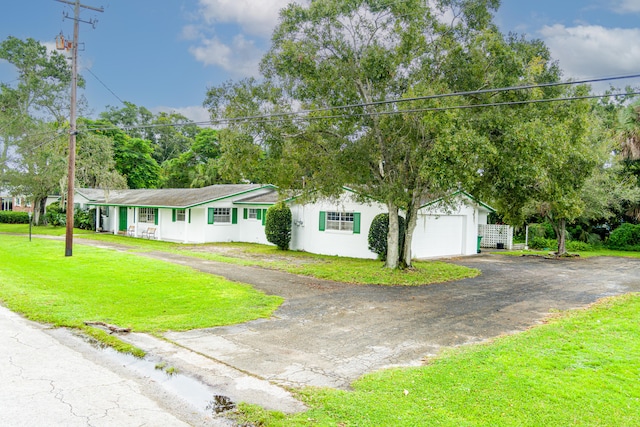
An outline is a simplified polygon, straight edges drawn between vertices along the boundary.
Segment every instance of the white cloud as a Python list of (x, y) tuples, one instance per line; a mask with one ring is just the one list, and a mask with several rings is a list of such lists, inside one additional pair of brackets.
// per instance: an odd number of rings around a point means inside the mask
[(640, 0), (619, 0), (614, 6), (614, 10), (619, 13), (640, 13)]
[[(640, 70), (640, 29), (605, 28), (601, 26), (589, 25), (570, 27), (558, 24), (551, 26), (545, 26), (539, 31), (543, 39), (551, 51), (553, 57), (559, 60), (561, 68), (571, 77), (600, 77), (636, 73)], [(627, 0), (627, 3), (638, 3), (638, 1)]]
[(207, 65), (218, 66), (234, 75), (242, 77), (247, 76), (254, 76), (258, 74), (258, 66), (262, 53), (255, 45), (254, 41), (247, 39), (241, 34), (235, 36), (229, 45), (224, 43), (216, 37), (209, 39), (202, 39), (200, 46), (190, 47), (190, 52), (199, 61)]
[(292, 0), (200, 0), (201, 15), (207, 23), (223, 22), (224, 23), (237, 23), (247, 33), (263, 37), (269, 37), (278, 22), (280, 10), (289, 4)]

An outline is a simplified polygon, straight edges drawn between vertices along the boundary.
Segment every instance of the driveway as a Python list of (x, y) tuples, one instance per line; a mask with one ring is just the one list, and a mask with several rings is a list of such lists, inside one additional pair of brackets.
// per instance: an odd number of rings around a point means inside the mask
[(363, 374), (387, 367), (420, 365), (426, 357), (438, 354), (442, 348), (484, 341), (491, 338), (524, 330), (539, 323), (553, 311), (583, 307), (603, 297), (640, 291), (640, 260), (602, 257), (586, 259), (550, 260), (534, 257), (512, 257), (489, 254), (453, 261), (458, 264), (481, 269), (480, 277), (449, 283), (418, 287), (357, 286), (292, 275), (280, 272), (199, 260), (172, 254), (153, 253), (148, 256), (191, 266), (199, 270), (250, 284), (267, 293), (284, 296), (286, 300), (270, 319), (257, 320), (239, 325), (164, 334), (165, 338), (182, 347), (257, 377), (285, 386), (324, 386), (348, 389), (351, 382)]

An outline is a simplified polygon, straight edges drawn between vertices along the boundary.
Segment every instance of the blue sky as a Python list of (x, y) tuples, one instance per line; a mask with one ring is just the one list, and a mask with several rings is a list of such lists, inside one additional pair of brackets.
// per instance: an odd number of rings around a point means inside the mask
[[(94, 115), (108, 106), (121, 106), (119, 98), (148, 108), (153, 111), (177, 111), (197, 121), (207, 120), (206, 111), (201, 107), (207, 88), (223, 82), (257, 74), (257, 63), (268, 46), (270, 34), (277, 22), (277, 11), (287, 4), (288, 0), (82, 0), (83, 4), (104, 8), (104, 13), (83, 11), (82, 19), (98, 19), (94, 30), (89, 24), (81, 24), (80, 37), (85, 49), (80, 53), (80, 71), (88, 82), (84, 94)], [(640, 0), (503, 0), (495, 20), (503, 32), (514, 31), (546, 42), (568, 77), (581, 78), (640, 73)], [(72, 7), (53, 0), (4, 0), (0, 17), (0, 39), (10, 35), (20, 38), (30, 37), (52, 46), (61, 30), (67, 36), (72, 36), (72, 21), (62, 19), (64, 11), (72, 15)], [(15, 75), (7, 63), (0, 62), (0, 82), (11, 82)], [(640, 78), (616, 84), (640, 86)]]

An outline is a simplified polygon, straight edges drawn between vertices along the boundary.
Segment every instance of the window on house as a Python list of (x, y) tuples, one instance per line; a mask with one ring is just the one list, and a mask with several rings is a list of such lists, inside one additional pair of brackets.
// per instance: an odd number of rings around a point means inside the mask
[(184, 209), (177, 209), (176, 212), (176, 221), (179, 221), (184, 222), (186, 217), (186, 210)]
[(354, 217), (352, 212), (327, 212), (326, 219), (326, 230), (353, 231)]
[(329, 212), (321, 211), (319, 219), (319, 231), (332, 230), (350, 232), (354, 234), (360, 234), (361, 213), (357, 212), (339, 212), (337, 211)]
[(153, 208), (139, 208), (139, 216), (138, 221), (144, 223), (155, 223), (155, 214), (156, 210)]
[(213, 222), (216, 223), (231, 223), (231, 208), (213, 208)]
[(15, 206), (20, 206), (22, 205), (22, 201), (21, 197), (16, 197), (15, 200)]
[(247, 218), (250, 219), (259, 219), (258, 216), (258, 209), (253, 208), (249, 208)]

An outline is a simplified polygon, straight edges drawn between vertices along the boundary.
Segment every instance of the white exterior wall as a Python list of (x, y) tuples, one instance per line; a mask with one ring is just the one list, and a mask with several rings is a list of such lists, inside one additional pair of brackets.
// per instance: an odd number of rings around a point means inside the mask
[[(333, 255), (360, 258), (376, 258), (377, 255), (368, 249), (368, 234), (373, 218), (378, 214), (387, 211), (380, 203), (374, 203), (370, 205), (353, 202), (349, 193), (347, 192), (336, 201), (320, 200), (311, 204), (295, 204), (291, 206), (293, 223), (292, 230), (291, 250), (301, 250), (318, 254)], [(349, 212), (360, 213), (360, 233), (356, 234), (350, 231), (344, 231), (330, 230), (320, 231), (320, 212), (330, 212)]]
[(427, 258), (448, 256), (471, 255), (477, 253), (477, 227), (479, 216), (477, 206), (470, 204), (460, 203), (457, 208), (446, 210), (435, 207), (422, 208), (418, 213), (417, 223), (412, 242), (412, 258)]
[[(243, 205), (238, 207), (238, 219), (239, 233), (237, 241), (244, 242), (271, 245), (271, 243), (267, 241), (265, 231), (264, 221), (263, 219), (269, 206), (261, 205)], [(249, 219), (251, 218), (244, 219), (244, 212), (253, 209), (260, 210), (260, 219)]]

